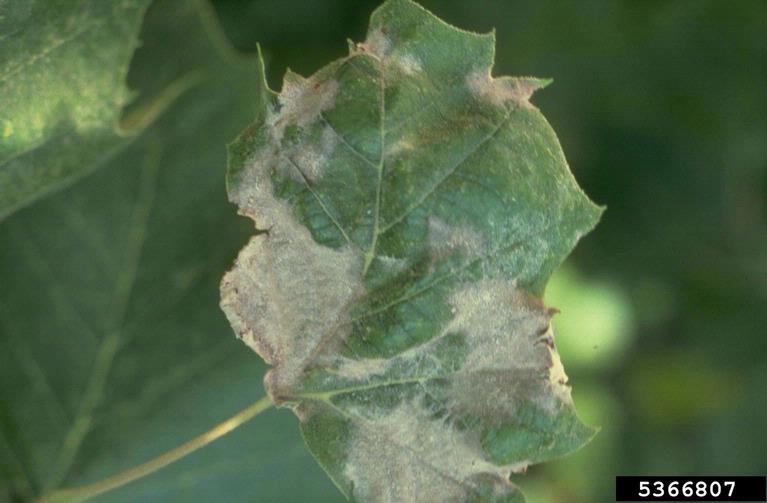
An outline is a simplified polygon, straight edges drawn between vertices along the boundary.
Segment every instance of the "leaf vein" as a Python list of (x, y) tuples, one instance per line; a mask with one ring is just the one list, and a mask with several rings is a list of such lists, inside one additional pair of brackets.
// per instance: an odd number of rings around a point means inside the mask
[(27, 67), (35, 64), (40, 60), (83, 35), (95, 28), (105, 24), (105, 20), (99, 20), (80, 25), (78, 22), (79, 27), (67, 36), (63, 37), (39, 52), (30, 56), (27, 60), (20, 63), (11, 68), (0, 76), (0, 81), (6, 81)]
[(471, 261), (458, 268), (454, 269), (443, 275), (435, 279), (420, 289), (400, 297), (381, 307), (364, 313), (359, 316), (350, 321), (355, 322), (365, 318), (379, 314), (397, 305), (408, 301), (428, 291), (440, 283), (479, 263), (487, 260), (496, 254), (502, 252), (507, 251), (520, 246), (529, 240), (541, 234), (550, 228), (553, 224), (549, 223), (538, 231), (521, 239), (507, 245), (498, 247), (482, 256)]
[(480, 141), (464, 156), (452, 167), (429, 189), (412, 205), (407, 208), (399, 215), (381, 229), (382, 234), (388, 231), (402, 221), (420, 206), (469, 159), (494, 138), (509, 119), (513, 110), (512, 108), (494, 128), (493, 130)]
[(330, 129), (340, 141), (347, 149), (358, 157), (371, 167), (377, 168), (377, 164), (369, 159), (361, 152), (357, 148), (350, 144), (346, 138), (332, 125), (329, 120), (325, 117), (323, 112), (320, 112), (319, 116), (321, 121), (330, 128)]
[(146, 237), (149, 218), (156, 193), (160, 163), (160, 153), (158, 144), (154, 144), (155, 148), (150, 149), (147, 161), (142, 169), (140, 187), (132, 214), (126, 249), (126, 267), (121, 269), (115, 281), (107, 331), (98, 349), (75, 419), (64, 438), (55, 462), (44, 488), (46, 492), (60, 485), (69, 473), (84, 440), (92, 428), (94, 420), (94, 412), (102, 400), (110, 369), (122, 343), (122, 325), (137, 277), (138, 269)]
[(383, 62), (380, 58), (376, 58), (379, 65), (379, 130), (380, 134), (379, 145), (380, 147), (376, 188), (376, 193), (374, 211), (374, 220), (371, 241), (369, 248), (365, 254), (363, 270), (362, 275), (365, 276), (375, 256), (378, 238), (380, 234), (380, 210), (381, 206), (385, 152), (385, 128), (386, 114), (385, 91), (385, 82)]
[(286, 159), (290, 165), (294, 167), (301, 177), (307, 189), (315, 199), (324, 213), (331, 221), (337, 229), (342, 235), (346, 242), (350, 245), (353, 243), (341, 224), (331, 213), (316, 191), (312, 188), (308, 178), (303, 171), (293, 159), (286, 155), (281, 156)]

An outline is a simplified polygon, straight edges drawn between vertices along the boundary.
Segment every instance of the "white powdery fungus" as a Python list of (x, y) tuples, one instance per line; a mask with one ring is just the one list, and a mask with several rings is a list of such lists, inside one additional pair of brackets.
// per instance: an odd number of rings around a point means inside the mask
[(548, 329), (551, 316), (540, 304), (535, 302), (530, 295), (518, 289), (513, 282), (505, 280), (484, 280), (469, 285), (453, 294), (449, 303), (454, 309), (455, 315), (445, 332), (458, 332), (465, 333), (469, 343), (468, 352), (461, 372), (485, 371), (530, 368), (547, 368), (549, 361), (546, 351), (541, 351), (539, 346), (535, 343), (540, 331)]
[(382, 59), (386, 56), (391, 47), (391, 41), (381, 28), (370, 32), (364, 42), (357, 45), (361, 50), (374, 55)]
[[(571, 404), (570, 391), (565, 373), (553, 344), (551, 318), (555, 311), (547, 308), (537, 299), (517, 287), (512, 280), (486, 279), (465, 286), (454, 293), (449, 300), (453, 318), (436, 337), (395, 357), (399, 363), (415, 365), (433, 353), (443, 337), (455, 333), (464, 334), (466, 353), (461, 368), (448, 374), (423, 375), (424, 382), (431, 379), (447, 379), (451, 407), (457, 412), (485, 418), (492, 423), (501, 424), (514, 416), (520, 403), (529, 400), (552, 415), (562, 404)], [(365, 381), (365, 376), (355, 372), (354, 378)], [(375, 370), (386, 370), (382, 361)]]
[[(451, 396), (457, 408), (500, 422), (514, 416), (519, 401), (529, 400), (553, 414), (561, 403), (570, 403), (570, 390), (558, 355), (554, 349), (551, 321), (554, 311), (545, 308), (541, 302), (518, 288), (513, 282), (505, 280), (482, 280), (455, 293), (450, 300), (455, 316), (445, 331), (466, 333), (468, 352), (462, 367), (451, 379)], [(477, 395), (474, 390), (479, 386), (486, 390), (485, 395)]]
[(406, 75), (410, 76), (414, 75), (423, 71), (423, 66), (421, 61), (418, 57), (410, 53), (406, 53), (401, 55), (394, 58), (396, 64)]
[(486, 459), (478, 437), (458, 430), (445, 419), (432, 417), (422, 404), (415, 401), (406, 401), (374, 418), (366, 418), (364, 413), (360, 413), (352, 428), (344, 474), (353, 484), (353, 499), (360, 501), (374, 501), (382, 503), (398, 503), (408, 501), (462, 501), (476, 492), (477, 481), (472, 478), (481, 474), (495, 474), (497, 485), (513, 491), (507, 480), (510, 469), (496, 466)]
[[(513, 281), (488, 279), (463, 286), (449, 298), (455, 316), (437, 337), (422, 345), (410, 349), (395, 357), (399, 366), (416, 363), (434, 352), (435, 346), (446, 334), (464, 333), (466, 353), (462, 367), (455, 371), (422, 376), (423, 381), (438, 379), (448, 382), (448, 415), (437, 415), (427, 407), (426, 390), (390, 409), (373, 406), (351, 406), (348, 411), (352, 429), (344, 475), (353, 482), (354, 499), (387, 502), (432, 500), (439, 501), (461, 501), (474, 492), (479, 474), (493, 475), (496, 491), (513, 491), (507, 480), (510, 473), (524, 471), (531, 461), (526, 458), (515, 460), (504, 466), (498, 466), (491, 462), (482, 448), (476, 431), (457, 428), (449, 419), (467, 414), (501, 425), (513, 418), (519, 401), (531, 400), (550, 413), (554, 413), (561, 403), (570, 403), (570, 394), (559, 358), (554, 350), (550, 321), (554, 311), (544, 307), (542, 303), (517, 287)], [(340, 366), (342, 375), (363, 382), (388, 371), (393, 360), (371, 359), (355, 363), (345, 362)]]
[(403, 137), (387, 145), (386, 144), (385, 155), (386, 159), (392, 160), (393, 159), (401, 156), (409, 151), (411, 151), (416, 148), (416, 144), (411, 138)]
[(333, 130), (331, 126), (326, 125), (323, 130), (319, 141), (304, 141), (299, 148), (292, 151), (288, 151), (284, 155), (289, 158), (289, 163), (280, 165), (287, 171), (288, 176), (301, 183), (306, 182), (316, 183), (323, 176), (326, 165), (333, 154), (339, 142), (338, 136)]
[(312, 358), (313, 354), (321, 345), (323, 335), (333, 332), (346, 324), (346, 307), (358, 292), (356, 287), (360, 264), (356, 256), (347, 250), (337, 251), (316, 244), (311, 237), (281, 225), (269, 233), (255, 236), (239, 255), (234, 268), (225, 275), (222, 284), (222, 307), (232, 325), (242, 339), (274, 367), (266, 381), (270, 392), (275, 400), (284, 395), (284, 390), (294, 387), (304, 367)]
[(510, 101), (512, 101), (521, 106), (532, 107), (529, 100), (534, 92), (541, 87), (543, 81), (533, 78), (517, 77), (509, 77), (493, 78), (490, 73), (489, 69), (484, 70), (478, 70), (469, 74), (466, 79), (466, 84), (470, 90), (477, 98), (488, 101), (499, 107)]
[(336, 367), (333, 373), (342, 378), (358, 381), (367, 381), (374, 376), (383, 375), (391, 368), (392, 360), (383, 358), (368, 358), (360, 359), (340, 358), (336, 363)]
[(468, 258), (475, 258), (481, 256), (485, 249), (485, 243), (482, 234), (466, 225), (453, 226), (436, 217), (429, 217), (428, 222), (428, 231), (429, 249), (434, 260), (441, 260), (457, 252), (464, 254)]
[(307, 228), (298, 221), (289, 205), (274, 196), (269, 173), (278, 160), (272, 153), (253, 159), (245, 171), (242, 181), (232, 193), (232, 198), (240, 207), (240, 212), (252, 218), (260, 228), (267, 229), (267, 233), (255, 235), (240, 253), (232, 270), (224, 276), (221, 286), (222, 297), (221, 306), (238, 336), (274, 367), (264, 380), (275, 401), (295, 384), (305, 366), (321, 348), (327, 334), (337, 334), (348, 326), (348, 305), (362, 292), (361, 275), (362, 260), (358, 251), (349, 247), (335, 250), (316, 243)]
[(319, 80), (315, 77), (305, 78), (289, 71), (285, 77), (282, 90), (278, 98), (280, 105), (279, 111), (268, 116), (267, 123), (270, 128), (273, 141), (278, 144), (282, 139), (285, 128), (290, 125), (296, 125), (300, 127), (304, 127), (317, 121), (322, 112), (331, 109), (335, 106), (335, 100), (339, 85), (335, 79)]

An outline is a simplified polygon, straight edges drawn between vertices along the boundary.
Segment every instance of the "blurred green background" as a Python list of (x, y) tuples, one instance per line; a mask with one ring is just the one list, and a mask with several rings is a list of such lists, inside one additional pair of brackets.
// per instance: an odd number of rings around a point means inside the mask
[[(615, 474), (763, 474), (767, 472), (767, 58), (767, 1), (592, 1), (424, 0), (422, 4), (453, 25), (480, 32), (497, 29), (497, 75), (552, 77), (555, 83), (532, 98), (556, 130), (577, 180), (593, 200), (608, 207), (599, 226), (581, 242), (547, 288), (545, 301), (563, 311), (556, 317), (557, 341), (579, 411), (586, 422), (603, 428), (593, 442), (568, 458), (536, 467), (516, 479), (533, 503), (584, 503), (612, 501)], [(172, 109), (107, 166), (53, 196), (15, 214), (0, 225), (0, 443), (0, 501), (22, 502), (41, 491), (36, 475), (44, 474), (61, 442), (60, 432), (41, 419), (49, 407), (62, 416), (61, 432), (76, 411), (93, 359), (92, 341), (77, 338), (84, 325), (98, 337), (111, 320), (101, 320), (126, 263), (134, 268), (135, 284), (123, 301), (122, 343), (88, 433), (64, 480), (66, 486), (93, 481), (145, 460), (197, 434), (261, 396), (262, 363), (235, 339), (217, 306), (217, 283), (252, 230), (224, 199), (224, 143), (248, 124), (252, 73), (223, 62), (201, 35), (202, 29), (181, 0), (158, 0), (150, 10), (127, 81), (144, 96), (164, 87), (197, 64), (216, 77), (180, 99)], [(271, 410), (221, 441), (159, 473), (96, 501), (177, 501), (342, 502), (342, 498), (304, 448), (291, 412)], [(346, 39), (363, 40), (369, 14), (379, 2), (355, 0), (212, 0), (225, 35), (240, 51), (251, 52), (262, 43), (271, 87), (278, 89), (286, 67), (307, 75), (346, 52)], [(139, 226), (146, 243), (142, 252), (125, 245), (134, 230), (133, 203), (149, 200)]]
[[(533, 503), (574, 503), (612, 500), (615, 474), (754, 474), (767, 472), (767, 154), (767, 4), (762, 1), (476, 1), (429, 0), (421, 3), (451, 24), (475, 31), (497, 30), (496, 74), (552, 77), (555, 84), (536, 94), (533, 100), (555, 128), (577, 180), (593, 200), (608, 207), (601, 223), (580, 245), (547, 289), (546, 302), (563, 310), (556, 320), (559, 348), (573, 387), (577, 407), (586, 421), (603, 427), (593, 443), (567, 459), (534, 468), (519, 480)], [(214, 3), (235, 46), (248, 51), (259, 40), (267, 55), (270, 84), (277, 89), (286, 66), (306, 76), (345, 51), (345, 38), (363, 39), (368, 15), (377, 3), (354, 0), (244, 2), (219, 0)]]

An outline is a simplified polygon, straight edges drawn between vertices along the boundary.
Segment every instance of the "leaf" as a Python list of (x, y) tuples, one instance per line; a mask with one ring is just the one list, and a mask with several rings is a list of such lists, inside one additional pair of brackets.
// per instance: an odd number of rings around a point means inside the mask
[(409, 0), (389, 0), (373, 14), (365, 43), (351, 44), (349, 54), (306, 79), (288, 71), (279, 96), (262, 85), (265, 105), (254, 124), (230, 147), (229, 196), (261, 230), (240, 253), (235, 266), (222, 280), (222, 306), (237, 335), (273, 366), (264, 381), (274, 402), (291, 407), (300, 419), (302, 433), (312, 454), (346, 496), (359, 501), (522, 501), (522, 495), (508, 480), (511, 473), (580, 448), (594, 433), (577, 419), (549, 323), (554, 312), (538, 299), (549, 276), (601, 214), (574, 182), (553, 131), (528, 98), (547, 81), (531, 78), (491, 78), (495, 36), (468, 33), (449, 26)]
[[(215, 21), (200, 2), (156, 1), (148, 11), (140, 49), (128, 77), (145, 88), (161, 88), (193, 70), (205, 77), (144, 133), (100, 170), (41, 202), (18, 211), (0, 225), (0, 502), (33, 501), (47, 489), (91, 483), (147, 460), (194, 437), (259, 398), (263, 364), (239, 350), (217, 302), (219, 279), (250, 231), (232, 212), (224, 193), (225, 144), (253, 117), (256, 99), (251, 84), (255, 78), (255, 61), (227, 61), (213, 47), (204, 27)], [(150, 502), (335, 501), (338, 493), (306, 452), (299, 435), (285, 420), (286, 411), (271, 411), (209, 447), (152, 476), (93, 500), (101, 502)]]
[(130, 100), (130, 93), (124, 82), (130, 59), (137, 45), (139, 27), (149, 0), (128, 0), (117, 2), (106, 2), (99, 0), (38, 0), (0, 2), (0, 220), (24, 205), (88, 172), (129, 140), (117, 130), (122, 107)]

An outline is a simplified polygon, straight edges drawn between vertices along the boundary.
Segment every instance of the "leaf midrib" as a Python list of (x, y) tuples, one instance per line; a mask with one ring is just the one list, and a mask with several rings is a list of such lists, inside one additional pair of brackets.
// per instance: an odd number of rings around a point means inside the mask
[(365, 254), (362, 277), (365, 277), (373, 260), (374, 259), (379, 235), (381, 201), (383, 196), (382, 191), (386, 144), (385, 143), (386, 129), (385, 131), (386, 114), (385, 93), (386, 85), (383, 61), (375, 55), (374, 56), (379, 66), (379, 144), (380, 146), (379, 159), (377, 166), (377, 177), (376, 196), (374, 210), (374, 223), (371, 240), (369, 247)]

